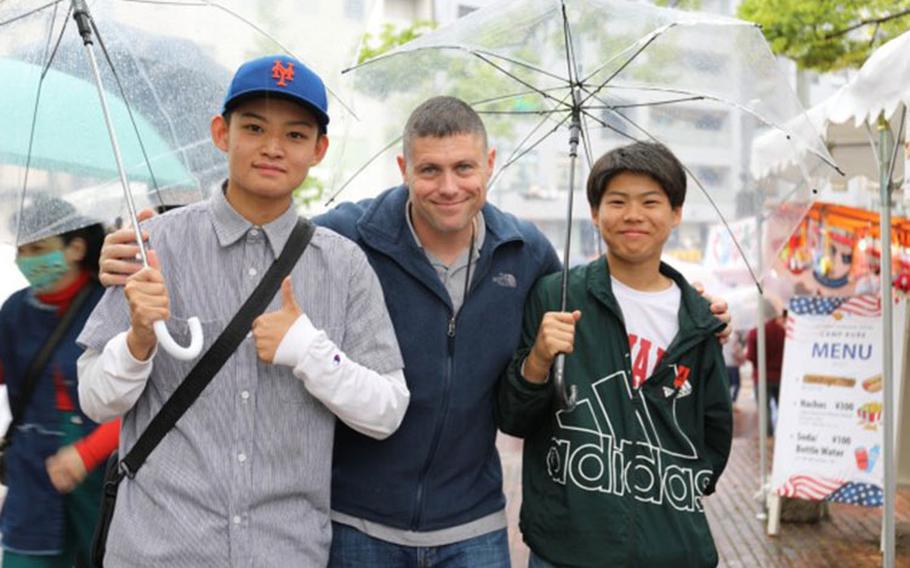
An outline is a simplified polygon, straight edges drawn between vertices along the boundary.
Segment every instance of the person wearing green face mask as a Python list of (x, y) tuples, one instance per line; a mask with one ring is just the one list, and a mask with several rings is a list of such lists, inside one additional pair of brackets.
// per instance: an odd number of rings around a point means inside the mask
[[(4, 568), (50, 568), (88, 565), (92, 533), (97, 519), (102, 486), (102, 464), (118, 443), (119, 422), (96, 425), (79, 410), (75, 363), (83, 351), (74, 342), (103, 291), (97, 281), (98, 259), (105, 232), (99, 223), (75, 230), (18, 246), (16, 264), (31, 286), (12, 294), (0, 309), (0, 383), (6, 383), (12, 409), (20, 417), (4, 438), (9, 442), (2, 455), (7, 493), (0, 516)], [(34, 373), (32, 394), (24, 394), (30, 365), (70, 308), (74, 316), (43, 367)], [(42, 218), (63, 219), (76, 214), (72, 207), (62, 201), (41, 199), (22, 211), (22, 222), (41, 214)]]

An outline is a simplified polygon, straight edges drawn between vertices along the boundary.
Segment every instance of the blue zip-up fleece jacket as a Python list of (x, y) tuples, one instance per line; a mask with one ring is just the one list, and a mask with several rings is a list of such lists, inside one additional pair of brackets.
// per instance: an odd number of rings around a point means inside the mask
[[(102, 294), (104, 288), (91, 282), (96, 288), (86, 300), (52, 355), (43, 373), (37, 381), (33, 396), (25, 410), (23, 419), (4, 457), (8, 487), (0, 519), (3, 548), (19, 552), (35, 554), (55, 554), (63, 550), (65, 529), (64, 496), (52, 486), (44, 461), (62, 447), (61, 414), (57, 408), (53, 375), (62, 374), (70, 399), (78, 404), (76, 361), (83, 351), (74, 341)], [(0, 309), (0, 364), (11, 402), (21, 396), (26, 371), (30, 363), (61, 319), (56, 307), (40, 304), (30, 287), (12, 294)], [(98, 425), (77, 410), (82, 421), (83, 436), (92, 432)]]
[(498, 377), (508, 364), (519, 342), (524, 302), (536, 279), (561, 268), (552, 246), (534, 226), (487, 204), (482, 210), (487, 232), (465, 303), (454, 320), (451, 301), (445, 287), (413, 237), (406, 222), (408, 189), (401, 185), (364, 202), (344, 204), (313, 220), (359, 243), (380, 280), (405, 363), (404, 371), (412, 399), (400, 428), (386, 440), (377, 441), (357, 433), (339, 423), (335, 441), (332, 495), (332, 510), (404, 530), (429, 531), (457, 526), (496, 512), (504, 507), (501, 464), (495, 446), (494, 395)]

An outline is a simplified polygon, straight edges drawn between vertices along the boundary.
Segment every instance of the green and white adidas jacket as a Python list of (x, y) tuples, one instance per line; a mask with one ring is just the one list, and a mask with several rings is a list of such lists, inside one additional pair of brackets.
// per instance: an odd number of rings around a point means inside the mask
[(524, 438), (523, 463), (523, 497), (520, 526), (525, 540), (535, 553), (557, 566), (612, 567), (716, 567), (719, 558), (704, 513), (702, 497), (711, 494), (728, 459), (732, 437), (732, 407), (721, 348), (715, 335), (724, 325), (711, 314), (708, 304), (676, 271), (662, 263), (660, 272), (674, 280), (681, 289), (679, 331), (654, 371), (639, 390), (633, 390), (629, 342), (620, 309), (613, 294), (607, 261), (603, 257), (587, 265), (570, 270), (567, 311), (581, 310), (582, 316), (576, 327), (574, 353), (566, 358), (566, 383), (577, 387), (578, 403), (572, 411), (558, 410), (552, 381), (541, 385), (530, 383), (520, 376), (520, 365), (531, 348), (544, 312), (559, 310), (560, 274), (546, 276), (537, 283), (526, 304), (520, 348), (499, 385), (496, 417), (503, 432)]

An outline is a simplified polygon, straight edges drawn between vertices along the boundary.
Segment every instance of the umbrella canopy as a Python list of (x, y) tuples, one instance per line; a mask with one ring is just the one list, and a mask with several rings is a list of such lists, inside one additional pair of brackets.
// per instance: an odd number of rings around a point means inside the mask
[[(236, 0), (187, 1), (131, 0), (88, 0), (96, 31), (95, 49), (104, 88), (111, 103), (114, 124), (137, 205), (180, 204), (203, 197), (227, 176), (226, 160), (210, 141), (209, 121), (218, 112), (234, 70), (247, 59), (273, 53), (290, 53), (319, 72), (333, 91), (339, 70), (352, 62), (367, 21), (369, 1), (359, 10), (349, 10), (337, 3), (315, 3), (302, 6), (291, 0), (260, 1)], [(94, 79), (82, 40), (73, 21), (70, 0), (6, 0), (0, 4), (0, 57), (36, 66), (23, 77), (9, 82), (4, 75), (0, 97), (0, 122), (25, 125), (12, 137), (3, 136), (0, 147), (13, 146), (13, 152), (0, 154), (0, 187), (7, 196), (21, 193), (5, 202), (22, 202), (21, 192), (40, 191), (64, 196), (87, 214), (78, 201), (100, 200), (106, 188), (120, 190), (110, 144), (106, 137), (94, 138), (96, 130), (105, 130), (97, 101), (68, 99), (70, 86), (62, 80)], [(342, 133), (346, 124), (345, 105), (335, 96), (330, 105), (332, 133)], [(11, 232), (6, 215), (0, 223), (4, 240), (41, 238), (39, 233), (22, 234), (15, 226)], [(99, 207), (105, 214), (91, 216), (108, 222), (127, 213), (121, 203)], [(56, 123), (58, 115), (85, 127), (64, 134)], [(46, 68), (40, 98), (37, 83)], [(126, 108), (133, 112), (135, 124), (122, 111)], [(32, 118), (36, 126), (30, 143)]]
[[(50, 69), (45, 77), (41, 103), (38, 110), (39, 127), (31, 151), (31, 164), (34, 168), (95, 178), (105, 178), (116, 174), (107, 133), (101, 118), (96, 87), (90, 82)], [(4, 122), (5, 135), (0, 141), (0, 160), (8, 164), (24, 164), (28, 155), (28, 142), (35, 102), (35, 93), (21, 87), (4, 92), (4, 113), (9, 120)], [(189, 173), (172, 153), (170, 147), (145, 117), (139, 114), (136, 118), (137, 127), (160, 183), (168, 185), (192, 182)], [(10, 59), (0, 59), (0, 83), (7, 85), (36, 85), (42, 69), (38, 66)], [(122, 149), (132, 178), (144, 182), (150, 181), (150, 171), (144, 165), (137, 137), (124, 137)], [(111, 110), (116, 129), (129, 130), (129, 118), (125, 104), (119, 98), (111, 97)]]
[[(0, 164), (23, 175), (26, 163), (37, 172), (45, 174), (33, 177), (30, 190), (48, 195), (64, 196), (78, 208), (81, 214), (68, 219), (55, 219), (52, 226), (34, 217), (27, 226), (10, 225), (22, 203), (21, 186), (15, 176), (3, 183), (0, 205), (0, 216), (6, 229), (5, 240), (12, 242), (18, 233), (18, 243), (28, 242), (75, 228), (89, 219), (108, 220), (122, 213), (119, 206), (122, 195), (119, 186), (106, 183), (118, 176), (94, 84), (54, 70), (48, 70), (44, 80), (40, 104), (35, 108), (36, 88), (42, 67), (15, 60), (0, 58), (0, 84), (24, 87), (4, 89), (2, 110), (5, 134), (0, 141)], [(195, 179), (147, 119), (138, 113), (134, 116), (139, 136), (124, 136), (121, 145), (129, 176), (136, 184), (135, 189), (143, 204), (159, 204), (159, 196), (148, 193), (154, 171), (162, 199), (172, 202), (179, 200), (177, 194), (195, 186)], [(127, 108), (121, 99), (111, 96), (110, 109), (115, 128), (128, 133), (132, 129)], [(141, 136), (151, 167), (147, 166), (139, 142)], [(34, 137), (30, 137), (33, 116), (37, 119)]]
[[(586, 163), (579, 180), (583, 184), (591, 162), (607, 150), (637, 140), (662, 141), (689, 166), (691, 188), (683, 218), (700, 222), (740, 219), (762, 209), (773, 232), (790, 233), (811, 201), (812, 173), (833, 161), (778, 68), (761, 32), (752, 24), (733, 19), (679, 11), (620, 0), (514, 0), (492, 4), (350, 71), (357, 113), (387, 121), (364, 147), (397, 149), (393, 139), (412, 107), (429, 96), (445, 93), (461, 97), (482, 114), (499, 153), (491, 200), (541, 223), (559, 225), (558, 219), (545, 217), (568, 194), (571, 165), (567, 158), (570, 126), (577, 117), (581, 134), (580, 153)], [(753, 135), (762, 128), (785, 132), (787, 145), (802, 156), (804, 177), (758, 189), (748, 166)], [(359, 167), (366, 153), (348, 157), (347, 166), (362, 173), (347, 182), (355, 189), (361, 180), (383, 179), (378, 166)], [(574, 206), (575, 213), (588, 217), (586, 202)], [(746, 259), (758, 275), (759, 258)]]

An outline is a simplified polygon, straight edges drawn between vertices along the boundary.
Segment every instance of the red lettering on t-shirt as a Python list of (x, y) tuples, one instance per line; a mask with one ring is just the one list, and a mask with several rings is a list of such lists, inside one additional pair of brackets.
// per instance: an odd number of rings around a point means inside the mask
[(657, 357), (655, 361), (655, 368), (659, 365), (665, 353), (665, 350), (659, 347), (658, 346), (657, 353)]
[(639, 348), (635, 356), (635, 360), (632, 367), (633, 381), (634, 388), (638, 388), (644, 383), (647, 378), (648, 374), (649, 365), (648, 365), (651, 347), (651, 343), (648, 339), (641, 338), (639, 342)]

